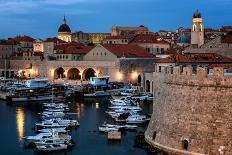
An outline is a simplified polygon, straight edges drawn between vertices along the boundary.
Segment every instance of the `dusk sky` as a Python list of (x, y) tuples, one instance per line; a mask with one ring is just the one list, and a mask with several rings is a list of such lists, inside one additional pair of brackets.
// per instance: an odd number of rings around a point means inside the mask
[(152, 31), (157, 31), (161, 29), (170, 30), (175, 30), (179, 27), (190, 27), (193, 13), (198, 9), (202, 14), (206, 27), (218, 28), (224, 25), (232, 25), (232, 15), (231, 11), (232, 5), (232, 0), (0, 0), (0, 15), (1, 21), (0, 30), (0, 38), (14, 37), (17, 35), (29, 35), (35, 38), (44, 38), (56, 36), (58, 28), (62, 22), (63, 16), (65, 14), (67, 18), (67, 23), (73, 31), (96, 32), (111, 32), (111, 28), (113, 25), (124, 26), (134, 26), (145, 25)]

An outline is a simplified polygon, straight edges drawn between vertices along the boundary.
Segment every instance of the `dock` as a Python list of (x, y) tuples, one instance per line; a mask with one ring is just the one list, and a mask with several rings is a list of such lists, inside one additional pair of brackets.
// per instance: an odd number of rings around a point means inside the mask
[(108, 140), (121, 140), (121, 132), (119, 131), (110, 131), (112, 132), (108, 132)]

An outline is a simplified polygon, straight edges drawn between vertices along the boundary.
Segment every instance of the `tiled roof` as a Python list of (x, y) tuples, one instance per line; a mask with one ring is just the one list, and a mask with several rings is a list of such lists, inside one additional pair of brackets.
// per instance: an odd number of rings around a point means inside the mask
[(135, 58), (150, 58), (154, 56), (148, 52), (147, 52), (141, 47), (137, 45), (131, 45), (133, 44), (125, 45), (109, 45), (103, 44), (102, 46), (111, 52), (118, 57), (122, 57)]
[(205, 28), (204, 31), (207, 32), (219, 32), (221, 31), (210, 28)]
[(156, 62), (158, 63), (232, 63), (232, 58), (225, 57), (221, 55), (214, 53), (187, 53), (183, 54), (176, 54), (173, 56), (166, 58), (161, 59)]
[(52, 37), (54, 38), (47, 38), (45, 42), (49, 42), (58, 43), (66, 43), (66, 42), (56, 37)]
[(14, 38), (8, 40), (11, 40), (17, 42), (23, 41), (26, 42), (32, 42), (36, 39), (33, 39), (32, 37), (24, 35), (25, 36), (17, 36)]
[(121, 39), (128, 39), (132, 36), (120, 35), (118, 36), (108, 36), (103, 40), (108, 40)]
[(207, 65), (207, 69), (208, 68), (221, 67), (225, 69), (228, 69), (232, 67), (232, 64), (211, 64)]
[(166, 55), (172, 55), (177, 54), (177, 51), (173, 49), (168, 50), (164, 51), (159, 55), (163, 55), (161, 54)]
[(222, 43), (226, 43), (231, 44), (232, 42), (232, 32), (228, 33), (226, 36), (222, 36)]
[(150, 43), (165, 44), (170, 44), (166, 41), (161, 39), (158, 39), (159, 36), (152, 34), (138, 34), (140, 35), (136, 35), (132, 40), (131, 43)]
[(54, 50), (56, 50), (56, 53), (59, 54), (80, 54), (84, 55), (88, 53), (88, 52), (94, 48), (94, 46), (83, 46), (79, 43), (70, 43), (68, 44), (67, 44), (55, 46)]

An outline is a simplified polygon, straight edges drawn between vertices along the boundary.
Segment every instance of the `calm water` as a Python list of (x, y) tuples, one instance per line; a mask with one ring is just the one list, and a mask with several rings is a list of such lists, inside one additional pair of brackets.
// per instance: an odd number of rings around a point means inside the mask
[[(84, 155), (98, 155), (102, 154), (111, 155), (143, 155), (147, 154), (145, 150), (133, 147), (133, 142), (135, 135), (137, 135), (139, 131), (145, 131), (146, 126), (140, 126), (137, 132), (126, 132), (122, 135), (122, 139), (120, 143), (109, 144), (107, 139), (107, 135), (98, 132), (98, 126), (102, 124), (105, 121), (110, 122), (111, 118), (105, 114), (105, 110), (106, 111), (109, 104), (108, 98), (103, 98), (103, 99), (80, 101), (73, 99), (70, 104), (71, 110), (73, 112), (77, 112), (78, 114), (70, 116), (75, 119), (78, 119), (80, 123), (80, 127), (72, 129), (71, 135), (76, 144), (74, 148), (69, 151), (59, 152), (53, 154)], [(0, 146), (1, 154), (13, 154), (22, 155), (37, 154), (31, 149), (25, 149), (22, 143), (22, 137), (30, 135), (34, 135), (34, 123), (39, 121), (40, 119), (37, 113), (42, 112), (42, 106), (38, 103), (23, 103), (19, 104), (9, 105), (2, 101), (0, 101), (0, 140), (1, 138)], [(152, 108), (152, 104), (140, 104), (143, 109), (143, 113), (151, 113)]]

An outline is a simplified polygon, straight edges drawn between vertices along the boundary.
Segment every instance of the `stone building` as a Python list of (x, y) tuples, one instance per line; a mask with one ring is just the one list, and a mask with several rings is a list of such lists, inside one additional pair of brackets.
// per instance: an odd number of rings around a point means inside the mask
[(84, 46), (79, 44), (73, 45), (73, 43), (67, 43), (69, 44), (60, 45), (55, 47), (53, 55), (55, 59), (32, 59), (33, 54), (29, 59), (24, 60), (29, 57), (24, 58), (22, 55), (21, 59), (17, 58), (10, 61), (11, 67), (12, 69), (16, 69), (24, 73), (24, 77), (28, 77), (30, 74), (30, 77), (48, 77), (51, 79), (56, 79), (60, 78), (64, 80), (88, 80), (90, 76), (101, 76), (106, 75), (111, 77), (109, 81), (114, 81), (129, 82), (135, 84), (141, 85), (141, 76), (146, 72), (153, 72), (154, 70), (153, 64), (156, 58), (152, 55), (147, 52), (142, 48), (136, 45), (106, 45), (100, 44), (95, 46)]
[(216, 37), (216, 38), (209, 41), (203, 45), (199, 48), (195, 49), (191, 48), (188, 48), (184, 50), (184, 53), (217, 53), (224, 56), (232, 58), (232, 33), (230, 32), (228, 33), (223, 34), (225, 35), (220, 35)]
[(9, 69), (10, 67), (10, 59), (13, 55), (19, 51), (19, 46), (16, 44), (12, 42), (10, 42), (7, 40), (0, 40), (0, 77), (10, 77), (14, 76), (14, 75), (13, 71)]
[(232, 125), (231, 116), (232, 107), (230, 106), (232, 95), (232, 75), (226, 72), (226, 70), (222, 68), (213, 68), (210, 74), (206, 68), (197, 67), (197, 73), (193, 75), (193, 71), (191, 67), (184, 67), (183, 69), (179, 67), (168, 67), (163, 70), (154, 72), (153, 76), (154, 82), (154, 98), (153, 113), (148, 127), (145, 133), (145, 138), (147, 142), (153, 146), (161, 149), (170, 154), (181, 155), (197, 155), (210, 154), (214, 155), (219, 154), (230, 155), (232, 151), (231, 132)]
[(112, 36), (125, 35), (130, 35), (143, 34), (147, 34), (149, 33), (149, 29), (146, 27), (142, 25), (138, 27), (129, 27), (117, 26), (113, 26), (112, 29), (112, 34), (111, 34)]

